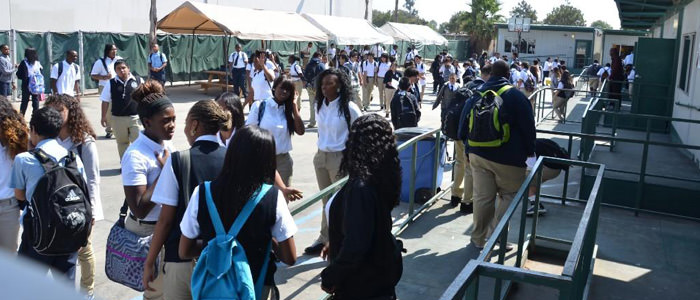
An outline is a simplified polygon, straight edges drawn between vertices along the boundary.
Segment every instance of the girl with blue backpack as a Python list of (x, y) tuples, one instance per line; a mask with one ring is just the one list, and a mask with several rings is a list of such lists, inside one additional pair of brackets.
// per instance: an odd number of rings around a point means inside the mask
[(24, 116), (27, 109), (29, 100), (31, 95), (32, 107), (33, 111), (39, 110), (39, 96), (44, 93), (44, 78), (42, 74), (43, 68), (38, 58), (37, 50), (34, 48), (25, 48), (25, 57), (19, 65), (16, 75), (18, 79), (22, 80), (21, 90), (22, 88), (22, 98), (20, 108), (20, 113)]

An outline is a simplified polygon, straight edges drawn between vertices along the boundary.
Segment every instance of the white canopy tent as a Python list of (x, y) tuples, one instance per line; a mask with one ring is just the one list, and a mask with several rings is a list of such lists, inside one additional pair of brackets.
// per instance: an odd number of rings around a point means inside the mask
[(424, 25), (409, 24), (389, 22), (379, 28), (383, 31), (397, 40), (415, 42), (427, 45), (447, 45), (448, 43), (447, 39), (429, 27)]
[(303, 13), (302, 15), (309, 21), (328, 34), (329, 38), (337, 44), (348, 45), (371, 45), (379, 43), (384, 44), (394, 44), (394, 39), (374, 26), (368, 21), (364, 19), (320, 15)]
[(291, 12), (287, 12), (253, 9), (207, 4), (187, 1), (160, 20), (157, 25), (158, 29), (171, 33), (200, 34), (213, 34), (230, 35), (246, 40), (271, 40), (294, 41), (324, 41), (328, 40), (328, 35), (298, 14)]

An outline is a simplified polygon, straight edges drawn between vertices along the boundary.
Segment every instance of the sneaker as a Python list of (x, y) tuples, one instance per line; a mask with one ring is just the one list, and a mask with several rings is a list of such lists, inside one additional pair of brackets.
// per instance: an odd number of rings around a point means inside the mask
[(461, 202), (461, 198), (460, 198), (456, 196), (452, 196), (450, 201), (450, 205), (453, 207), (457, 207), (460, 202)]
[(385, 118), (389, 118), (390, 116), (390, 114), (389, 113), (385, 113)]
[[(506, 248), (506, 252), (509, 252), (513, 250), (514, 248), (514, 244), (510, 243), (506, 243), (505, 250)], [(499, 244), (498, 242), (494, 248), (494, 252), (498, 252), (500, 249), (500, 241)]]
[(110, 139), (113, 135), (113, 133), (111, 132), (106, 132), (105, 137), (105, 138)]
[(316, 124), (314, 123), (309, 123), (306, 128), (315, 128), (316, 126)]
[(464, 214), (472, 214), (473, 212), (473, 204), (471, 203), (468, 204), (464, 203), (460, 203), (460, 212)]
[(317, 240), (310, 246), (306, 248), (305, 247), (304, 254), (309, 255), (316, 255), (320, 254), (324, 246), (324, 244)]
[[(531, 202), (527, 210), (526, 215), (529, 216), (533, 216), (535, 211), (534, 203)], [(539, 206), (538, 215), (542, 215), (546, 213), (547, 213), (547, 209), (544, 207), (542, 203), (540, 203)]]

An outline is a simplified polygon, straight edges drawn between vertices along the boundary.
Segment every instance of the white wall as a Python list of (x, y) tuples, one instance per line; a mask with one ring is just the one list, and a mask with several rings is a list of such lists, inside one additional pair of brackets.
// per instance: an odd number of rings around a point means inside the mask
[(634, 47), (639, 38), (638, 36), (617, 35), (611, 34), (606, 34), (604, 38), (603, 53), (604, 53), (603, 58), (601, 64), (604, 65), (611, 61), (609, 52), (613, 45), (617, 45), (630, 46)]
[[(149, 33), (149, 18), (150, 0), (0, 0), (0, 30), (14, 29), (24, 31), (38, 31), (71, 32), (79, 31), (100, 32)], [(364, 17), (364, 1), (353, 0), (290, 0), (262, 1), (240, 0), (191, 0), (195, 2), (206, 2), (213, 4), (286, 11), (297, 11), (299, 4), (303, 3), (301, 12), (320, 14), (329, 14), (331, 1), (333, 2), (333, 15), (360, 18)], [(162, 17), (184, 2), (184, 0), (157, 0), (158, 19)], [(370, 13), (372, 2), (370, 1)]]
[[(537, 57), (543, 60), (549, 57), (566, 57), (567, 65), (573, 65), (575, 40), (593, 40), (593, 32), (573, 32), (555, 31), (533, 30), (526, 33), (522, 33), (521, 37), (524, 39), (534, 39), (536, 45), (535, 54), (527, 54), (523, 53), (519, 56), (526, 60), (531, 57)], [(513, 32), (508, 32), (507, 28), (499, 28), (498, 33), (496, 49), (493, 51), (510, 56), (509, 51), (504, 53), (505, 39), (517, 40), (517, 33)]]

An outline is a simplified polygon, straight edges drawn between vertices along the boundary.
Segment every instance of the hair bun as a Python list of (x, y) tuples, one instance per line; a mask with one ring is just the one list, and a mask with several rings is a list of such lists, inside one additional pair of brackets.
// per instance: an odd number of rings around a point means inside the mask
[(131, 99), (139, 103), (147, 103), (152, 102), (153, 98), (147, 96), (154, 94), (165, 94), (165, 91), (162, 85), (157, 81), (151, 79), (146, 81), (134, 90), (132, 91), (131, 95)]

